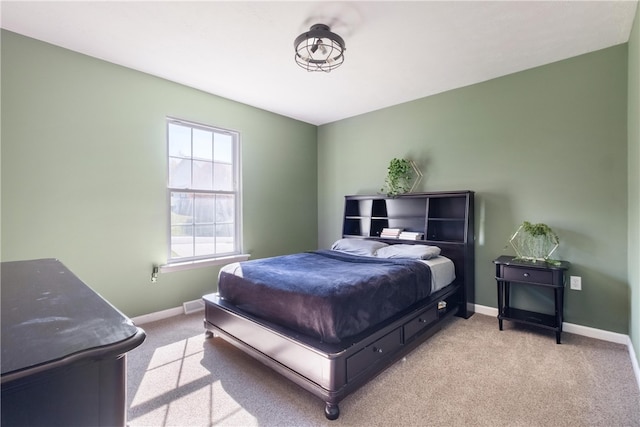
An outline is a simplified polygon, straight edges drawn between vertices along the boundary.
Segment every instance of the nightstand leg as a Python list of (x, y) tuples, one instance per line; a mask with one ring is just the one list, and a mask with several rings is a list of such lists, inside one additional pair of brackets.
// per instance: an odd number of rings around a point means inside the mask
[(563, 298), (564, 288), (559, 287), (555, 289), (555, 299), (556, 321), (557, 322), (556, 327), (558, 328), (556, 332), (556, 340), (557, 344), (561, 344), (561, 335), (563, 323)]
[(512, 282), (503, 282), (504, 290), (504, 300), (503, 307), (505, 311), (509, 308), (510, 304), (510, 283)]
[(504, 305), (503, 294), (503, 282), (497, 280), (498, 307), (498, 311), (499, 329), (501, 332), (503, 329), (503, 322), (502, 317), (504, 309), (503, 310)]

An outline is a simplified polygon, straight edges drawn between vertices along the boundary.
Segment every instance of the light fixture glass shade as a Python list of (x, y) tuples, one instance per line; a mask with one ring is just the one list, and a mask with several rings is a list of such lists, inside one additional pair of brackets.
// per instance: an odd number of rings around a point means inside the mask
[(340, 66), (344, 60), (345, 42), (340, 36), (330, 31), (329, 26), (322, 24), (317, 24), (312, 26), (308, 32), (302, 34), (294, 40), (295, 60), (298, 65), (308, 71), (321, 71), (328, 72)]

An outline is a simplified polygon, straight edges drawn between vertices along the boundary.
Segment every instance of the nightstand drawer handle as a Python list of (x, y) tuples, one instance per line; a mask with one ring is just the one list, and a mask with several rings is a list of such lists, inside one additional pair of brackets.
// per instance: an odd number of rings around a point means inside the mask
[(529, 273), (524, 273), (524, 275), (523, 273), (524, 277), (529, 277)]

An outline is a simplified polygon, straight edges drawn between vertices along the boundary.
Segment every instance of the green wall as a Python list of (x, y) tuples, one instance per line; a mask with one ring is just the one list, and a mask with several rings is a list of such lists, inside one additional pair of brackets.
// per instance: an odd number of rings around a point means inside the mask
[[(131, 317), (177, 306), (215, 290), (217, 267), (163, 274), (156, 285), (148, 280), (152, 265), (166, 261), (166, 175), (164, 118), (168, 115), (240, 131), (242, 135), (245, 251), (256, 258), (328, 246), (340, 236), (344, 194), (375, 193), (381, 188), (389, 159), (405, 155), (418, 161), (425, 175), (420, 191), (468, 189), (476, 191), (476, 303), (496, 307), (492, 259), (509, 251), (508, 238), (522, 220), (549, 223), (563, 240), (557, 256), (572, 262), (571, 274), (583, 276), (583, 292), (566, 290), (566, 321), (631, 335), (636, 350), (640, 345), (640, 284), (638, 258), (640, 244), (639, 191), (640, 145), (638, 127), (638, 17), (628, 47), (623, 45), (333, 123), (318, 128), (2, 30), (1, 253), (2, 261), (51, 257), (59, 258), (86, 282)], [(545, 303), (543, 295), (526, 295), (532, 305)]]
[(52, 257), (59, 259), (88, 284), (126, 314), (136, 316), (178, 306), (215, 290), (218, 270), (214, 267), (162, 274), (156, 284), (150, 283), (152, 265), (166, 263), (167, 229), (165, 116), (171, 116), (240, 131), (243, 161), (244, 249), (255, 258), (317, 248), (317, 164), (316, 127), (79, 54), (2, 30), (2, 115), (1, 199), (2, 213), (1, 260), (6, 261)]
[[(565, 317), (567, 322), (623, 333), (629, 330), (629, 288), (627, 272), (627, 44), (596, 52), (321, 126), (318, 131), (319, 211), (319, 245), (325, 248), (340, 236), (344, 194), (375, 193), (382, 187), (389, 160), (394, 157), (407, 157), (416, 160), (425, 175), (420, 190), (426, 191), (470, 189), (476, 192), (476, 304), (496, 307), (496, 289), (492, 260), (503, 253), (514, 253), (507, 247), (509, 237), (523, 220), (547, 223), (560, 235), (561, 246), (555, 255), (572, 263), (570, 274), (582, 276), (583, 291), (566, 290)], [(546, 295), (521, 295), (528, 304), (544, 306)]]
[(628, 192), (629, 214), (629, 247), (628, 251), (629, 279), (631, 290), (631, 315), (629, 332), (639, 363), (640, 361), (640, 219), (640, 6), (636, 11), (634, 23), (628, 44), (629, 48), (628, 63), (628, 125), (629, 155), (629, 187)]

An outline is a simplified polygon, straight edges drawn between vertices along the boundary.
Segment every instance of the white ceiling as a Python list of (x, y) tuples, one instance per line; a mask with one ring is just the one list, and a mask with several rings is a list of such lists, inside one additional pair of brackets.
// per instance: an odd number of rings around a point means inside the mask
[[(8, 30), (260, 108), (317, 125), (327, 123), (619, 44), (628, 41), (637, 1), (442, 1), (391, 1), (307, 2), (261, 1), (253, 2), (225, 1), (61, 2), (57, 1), (25, 2), (1, 1), (1, 26)], [(345, 64), (330, 73), (306, 72), (294, 63), (293, 39), (316, 23), (325, 23), (346, 40)]]

